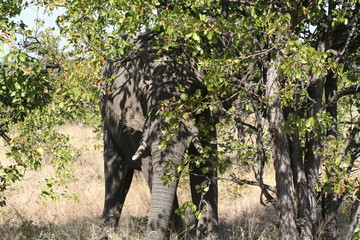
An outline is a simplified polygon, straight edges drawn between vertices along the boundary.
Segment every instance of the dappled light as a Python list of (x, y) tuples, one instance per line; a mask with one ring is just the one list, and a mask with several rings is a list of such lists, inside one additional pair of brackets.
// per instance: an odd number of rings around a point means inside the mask
[(1, 0), (0, 8), (0, 239), (167, 239), (222, 239), (337, 240), (360, 239), (359, 217), (360, 209), (360, 65), (360, 5), (358, 0), (339, 1), (289, 0), (264, 1), (212, 0), (165, 0), (143, 1), (111, 0), (84, 1), (72, 0)]

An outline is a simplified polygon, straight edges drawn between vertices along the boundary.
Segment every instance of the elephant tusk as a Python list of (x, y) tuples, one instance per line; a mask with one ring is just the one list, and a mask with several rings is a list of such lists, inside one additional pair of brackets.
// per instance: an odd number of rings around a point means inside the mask
[(143, 141), (142, 141), (139, 147), (135, 153), (132, 158), (133, 161), (138, 160), (142, 155), (147, 147), (147, 144)]
[(204, 152), (203, 149), (202, 145), (198, 137), (194, 137), (192, 141), (192, 142), (199, 154), (202, 154)]

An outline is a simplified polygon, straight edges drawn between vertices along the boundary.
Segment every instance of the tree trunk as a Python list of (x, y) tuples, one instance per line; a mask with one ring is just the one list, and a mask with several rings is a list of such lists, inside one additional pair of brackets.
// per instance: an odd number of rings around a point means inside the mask
[[(329, 104), (333, 98), (337, 95), (337, 75), (332, 72), (329, 72), (325, 84), (325, 94), (326, 104)], [(331, 125), (327, 133), (328, 137), (337, 137), (337, 103), (336, 103), (329, 105), (326, 109), (326, 111), (331, 114), (332, 120)]]
[[(291, 161), (293, 177), (295, 193), (296, 200), (297, 206), (297, 217), (296, 221), (300, 237), (300, 239), (311, 240), (315, 238), (314, 234), (316, 229), (316, 224), (311, 221), (311, 208), (309, 198), (309, 192), (308, 185), (306, 177), (303, 156), (303, 150), (301, 146), (300, 136), (299, 131), (299, 127), (295, 124), (292, 128), (289, 138), (290, 149), (291, 155)], [(298, 120), (301, 111), (298, 106), (300, 106), (300, 94), (301, 90), (297, 89), (295, 95), (295, 103), (293, 108), (285, 108), (285, 115), (287, 119), (290, 112)]]
[(350, 220), (350, 224), (348, 233), (346, 237), (346, 240), (351, 240), (355, 230), (355, 228), (359, 226), (360, 212), (360, 189), (358, 189), (357, 198), (354, 203), (352, 208)]
[[(315, 185), (319, 178), (320, 158), (319, 152), (321, 148), (320, 139), (320, 132), (318, 128), (313, 132), (309, 133), (306, 140), (305, 151), (305, 161), (304, 159), (305, 172), (308, 185), (309, 196), (309, 200), (311, 211), (311, 222), (314, 226), (317, 221), (317, 193), (315, 189)], [(308, 90), (310, 107), (308, 114), (309, 117), (313, 117), (320, 111), (322, 104), (323, 81), (321, 79), (317, 79), (313, 85), (309, 86)], [(317, 235), (316, 228), (313, 228), (313, 236)]]
[(299, 134), (298, 129), (293, 129), (294, 132), (291, 137), (291, 152), (292, 170), (294, 178), (294, 184), (297, 202), (297, 221), (300, 235), (300, 239), (305, 240), (310, 240), (315, 238), (314, 234), (316, 231), (316, 223), (312, 222), (311, 217), (311, 208), (309, 198), (309, 191), (305, 174), (303, 161), (302, 150), (300, 144)]
[[(325, 228), (325, 238), (329, 240), (335, 240), (337, 236), (338, 231), (337, 216), (338, 210), (340, 206), (339, 196), (335, 193), (326, 193), (324, 206), (325, 220), (326, 227)], [(336, 95), (337, 89), (336, 75), (329, 71), (325, 84), (325, 95), (326, 103), (329, 103), (334, 96)], [(328, 107), (326, 110), (331, 115), (332, 119), (331, 125), (327, 132), (327, 138), (337, 138), (337, 104), (335, 103)], [(329, 179), (334, 172), (326, 172)]]
[(280, 225), (279, 227), (280, 239), (287, 240), (293, 240), (298, 239), (298, 234), (295, 221), (296, 218), (295, 213), (295, 207), (292, 177), (290, 152), (288, 140), (285, 132), (284, 131), (283, 124), (285, 120), (284, 115), (279, 103), (279, 93), (280, 87), (274, 61), (269, 64), (271, 64), (267, 71), (267, 77), (266, 90), (269, 101), (267, 109), (268, 113), (268, 118), (274, 154), (274, 162), (276, 178), (277, 196), (277, 207), (280, 214)]

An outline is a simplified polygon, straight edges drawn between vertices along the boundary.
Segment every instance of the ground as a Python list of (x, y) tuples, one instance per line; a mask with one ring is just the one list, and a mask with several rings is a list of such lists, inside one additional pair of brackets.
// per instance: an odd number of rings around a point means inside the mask
[[(61, 126), (60, 132), (71, 136), (71, 144), (84, 150), (80, 157), (75, 160), (76, 178), (69, 183), (68, 191), (76, 193), (79, 199), (78, 203), (72, 199), (61, 198), (59, 202), (44, 200), (39, 197), (39, 192), (44, 183), (44, 179), (54, 174), (52, 168), (45, 164), (40, 171), (28, 171), (22, 181), (12, 187), (11, 191), (7, 193), (7, 206), (3, 209), (7, 214), (0, 216), (0, 239), (98, 239), (106, 233), (112, 239), (144, 239), (144, 233), (146, 226), (146, 218), (149, 205), (150, 194), (147, 186), (140, 173), (136, 173), (123, 210), (120, 228), (115, 231), (110, 230), (105, 233), (101, 230), (101, 217), (104, 195), (103, 163), (101, 148), (102, 141), (89, 127), (74, 125)], [(270, 205), (265, 207), (259, 203), (260, 192), (258, 187), (241, 187), (233, 183), (222, 181), (219, 184), (219, 199), (220, 239), (228, 240), (233, 239), (277, 239), (276, 218), (274, 208)], [(189, 188), (184, 182), (178, 192), (180, 202), (189, 201)], [(6, 148), (1, 141), (0, 146), (0, 159), (2, 164), (10, 162), (5, 156)], [(270, 169), (266, 179), (267, 183), (273, 184), (272, 174)], [(193, 221), (190, 216), (185, 220), (190, 231)], [(172, 239), (176, 238), (175, 234), (172, 234)], [(190, 235), (185, 239), (191, 239)]]

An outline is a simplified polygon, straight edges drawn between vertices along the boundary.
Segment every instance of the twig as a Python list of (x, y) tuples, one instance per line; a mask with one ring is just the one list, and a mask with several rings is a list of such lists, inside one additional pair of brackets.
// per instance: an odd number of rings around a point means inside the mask
[(7, 142), (9, 142), (13, 139), (11, 138), (10, 138), (7, 134), (2, 128), (2, 126), (0, 126), (0, 136)]

